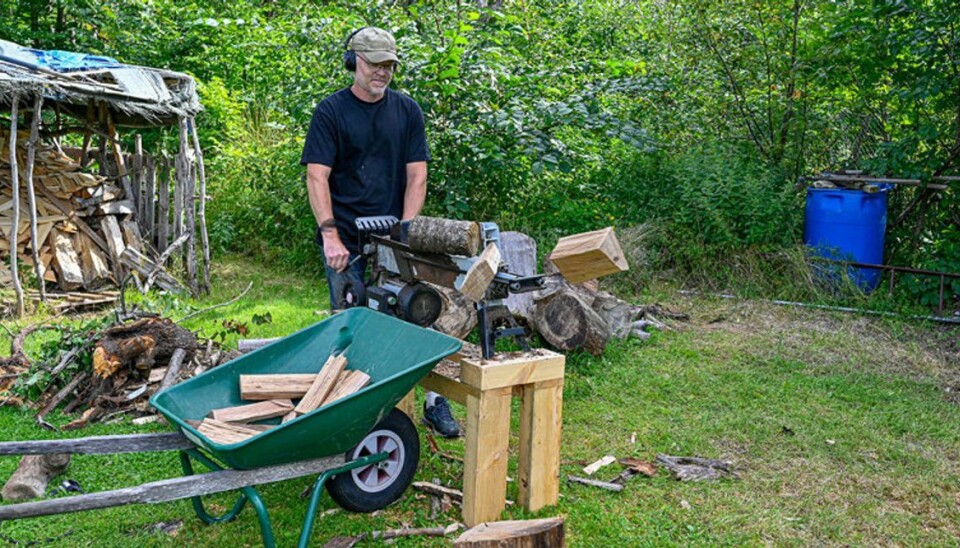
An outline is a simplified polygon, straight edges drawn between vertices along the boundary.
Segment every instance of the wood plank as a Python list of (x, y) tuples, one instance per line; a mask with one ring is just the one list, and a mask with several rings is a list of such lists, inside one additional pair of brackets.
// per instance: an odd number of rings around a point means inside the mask
[(323, 402), (324, 406), (357, 392), (370, 383), (370, 376), (362, 371), (354, 370), (350, 371), (345, 371), (330, 394)]
[(135, 221), (128, 217), (123, 220), (120, 224), (121, 230), (126, 247), (130, 247), (143, 254), (143, 242), (139, 227)]
[(139, 503), (148, 503), (152, 504), (235, 490), (243, 487), (276, 482), (320, 473), (343, 465), (344, 459), (341, 455), (287, 464), (249, 470), (225, 470), (152, 482), (133, 487), (97, 493), (86, 494), (34, 502), (0, 506), (0, 520), (9, 520), (90, 510)]
[(106, 257), (95, 245), (90, 238), (83, 233), (74, 234), (74, 241), (78, 242), (80, 251), (80, 262), (83, 278), (83, 284), (86, 289), (94, 289), (103, 285), (109, 281), (110, 273), (110, 269), (108, 261)]
[(496, 244), (490, 242), (465, 275), (458, 290), (465, 296), (475, 302), (481, 301), (497, 273), (500, 264), (501, 256), (500, 251)]
[(123, 265), (121, 258), (126, 248), (118, 222), (115, 216), (109, 215), (105, 215), (100, 222), (102, 231), (104, 235), (111, 262), (111, 265), (118, 284), (122, 280), (126, 270)]
[(266, 401), (212, 410), (209, 416), (218, 421), (230, 423), (240, 423), (253, 422), (265, 419), (284, 416), (294, 409), (294, 405), (290, 399), (274, 399)]
[(167, 248), (169, 243), (170, 227), (169, 211), (170, 201), (170, 181), (173, 171), (167, 161), (163, 161), (163, 173), (158, 175), (157, 187), (158, 191), (158, 211), (155, 225), (156, 243), (156, 248), (158, 252), (163, 253)]
[(490, 360), (484, 361), (465, 359), (461, 362), (461, 381), (466, 384), (484, 390), (495, 388), (520, 385), (560, 378), (564, 377), (565, 363), (564, 356), (547, 350), (537, 349), (535, 354), (526, 354), (522, 356), (505, 360)]
[(156, 166), (153, 157), (148, 155), (144, 159), (144, 201), (143, 205), (144, 215), (142, 219), (143, 233), (148, 242), (155, 244), (155, 237), (156, 233), (155, 222), (156, 194), (155, 196), (156, 176)]
[(478, 396), (469, 395), (467, 399), (467, 411), (463, 490), (464, 495), (463, 512), (464, 522), (471, 527), (483, 522), (498, 520), (505, 506), (505, 493), (507, 472), (511, 393), (511, 388), (498, 388), (483, 392)]
[(536, 511), (544, 507), (557, 504), (559, 495), (559, 477), (562, 417), (563, 378), (525, 385), (521, 398), (520, 423), (520, 442), (518, 472), (518, 501), (527, 511)]
[(196, 446), (178, 431), (171, 433), (161, 433), (97, 436), (72, 439), (0, 442), (0, 455), (30, 455), (63, 453), (68, 454), (114, 454), (134, 452), (147, 452), (188, 449)]
[(450, 400), (465, 406), (469, 396), (479, 397), (479, 390), (462, 383), (458, 380), (450, 378), (432, 370), (420, 383), (424, 388), (441, 394)]
[(614, 233), (612, 226), (600, 230), (568, 236), (560, 239), (554, 249), (549, 256), (549, 260), (556, 266), (565, 279), (571, 283), (581, 283), (610, 274), (628, 270), (629, 267)]
[(258, 430), (232, 423), (221, 422), (214, 419), (206, 418), (201, 423), (197, 429), (200, 433), (215, 444), (227, 445), (242, 442), (260, 433)]
[(74, 246), (73, 238), (57, 230), (52, 233), (54, 258), (53, 263), (58, 273), (58, 280), (60, 289), (67, 291), (79, 288), (83, 285), (84, 279), (83, 273), (80, 263), (80, 259)]
[(310, 388), (298, 404), (295, 409), (298, 415), (307, 413), (321, 406), (332, 391), (340, 375), (344, 370), (347, 364), (347, 359), (342, 354), (338, 356), (330, 356), (321, 368)]
[(258, 400), (289, 399), (301, 398), (308, 392), (318, 374), (265, 374), (261, 375), (239, 375), (240, 399), (254, 401)]

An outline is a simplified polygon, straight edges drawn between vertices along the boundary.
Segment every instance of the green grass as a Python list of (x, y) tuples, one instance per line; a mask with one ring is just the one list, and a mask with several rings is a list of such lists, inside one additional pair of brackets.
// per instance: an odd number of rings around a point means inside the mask
[[(504, 518), (563, 515), (570, 545), (877, 545), (956, 545), (960, 536), (960, 432), (958, 331), (897, 321), (787, 308), (746, 301), (722, 301), (657, 294), (665, 304), (693, 315), (690, 322), (673, 322), (676, 329), (656, 334), (648, 342), (624, 341), (611, 344), (603, 358), (577, 354), (567, 356), (561, 477), (581, 473), (579, 461), (592, 461), (606, 454), (653, 459), (658, 452), (733, 460), (741, 479), (707, 483), (679, 483), (662, 471), (654, 478), (634, 478), (621, 494), (563, 483), (560, 504), (532, 515), (511, 507)], [(193, 514), (188, 502), (178, 502), (0, 523), (0, 533), (25, 542), (74, 532), (59, 543), (84, 546), (260, 545), (255, 515), (248, 509), (233, 523), (205, 527)], [(324, 318), (325, 284), (232, 259), (216, 268), (216, 294), (199, 303), (166, 303), (173, 318), (235, 296), (252, 280), (253, 288), (239, 303), (200, 315), (186, 325), (212, 337), (226, 318), (249, 324), (248, 337), (280, 336)], [(89, 490), (106, 490), (181, 474), (174, 453), (120, 456), (76, 456), (67, 474)], [(335, 536), (407, 526), (446, 525), (458, 519), (457, 509), (430, 518), (430, 500), (411, 490), (396, 504), (374, 515), (354, 515), (341, 511), (318, 518), (312, 541), (318, 546)], [(261, 488), (281, 547), (296, 543), (306, 505), (298, 496), (311, 480), (303, 478)], [(32, 425), (32, 413), (0, 407), (0, 432), (4, 440), (54, 437)], [(462, 467), (431, 454), (422, 436), (423, 455), (417, 478), (460, 486)], [(70, 436), (158, 430), (124, 424), (93, 426)], [(143, 532), (151, 523), (180, 519), (185, 524), (176, 537)], [(445, 451), (462, 454), (463, 440), (439, 440)], [(1, 458), (0, 477), (7, 477), (16, 467), (16, 458)], [(516, 478), (516, 431), (514, 427), (509, 475)], [(251, 316), (271, 312), (272, 324), (252, 325)], [(398, 545), (443, 545), (441, 540), (410, 539)], [(611, 466), (596, 475), (610, 480), (620, 471)], [(324, 495), (320, 512), (336, 506)], [(509, 484), (507, 498), (516, 499), (516, 484)], [(228, 497), (215, 497), (221, 508), (229, 505)], [(465, 410), (454, 407), (461, 420)]]

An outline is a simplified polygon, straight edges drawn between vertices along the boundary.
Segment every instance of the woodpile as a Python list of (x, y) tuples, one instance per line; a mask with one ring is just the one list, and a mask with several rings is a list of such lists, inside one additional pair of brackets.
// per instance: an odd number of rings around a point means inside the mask
[[(357, 392), (370, 383), (370, 375), (358, 370), (346, 370), (347, 359), (343, 354), (331, 355), (317, 374), (251, 374), (239, 376), (239, 390), (241, 399), (252, 403), (212, 410), (205, 419), (195, 425), (198, 431), (212, 441), (219, 444), (230, 444), (244, 441), (277, 425), (257, 422), (280, 417), (282, 424)], [(295, 406), (293, 399), (300, 400)]]
[[(136, 216), (136, 202), (111, 178), (85, 172), (78, 158), (71, 157), (58, 147), (38, 141), (31, 166), (28, 150), (31, 141), (29, 132), (20, 131), (16, 138), (19, 208), (17, 235), (17, 255), (25, 266), (20, 270), (38, 271), (45, 281), (66, 292), (83, 291), (97, 291), (108, 285), (116, 287), (130, 267), (126, 263), (125, 254), (147, 263), (166, 284), (168, 290), (181, 289), (180, 284), (149, 259), (143, 260), (149, 246), (144, 243)], [(0, 287), (10, 287), (12, 282), (9, 257), (12, 238), (13, 197), (12, 172), (9, 156), (0, 155)], [(28, 178), (31, 170), (36, 210), (36, 243), (31, 226)], [(10, 146), (10, 132), (0, 128), (0, 146), (5, 150)], [(34, 263), (34, 257), (39, 259), (40, 269)]]

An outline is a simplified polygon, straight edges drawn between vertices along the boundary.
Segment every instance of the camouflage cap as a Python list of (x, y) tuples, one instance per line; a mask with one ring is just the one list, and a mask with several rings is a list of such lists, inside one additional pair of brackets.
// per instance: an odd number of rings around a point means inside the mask
[(371, 63), (376, 64), (392, 61), (399, 63), (399, 59), (396, 53), (396, 43), (394, 37), (388, 32), (382, 29), (374, 27), (367, 27), (356, 33), (354, 37), (350, 40), (349, 48), (361, 54), (364, 59)]

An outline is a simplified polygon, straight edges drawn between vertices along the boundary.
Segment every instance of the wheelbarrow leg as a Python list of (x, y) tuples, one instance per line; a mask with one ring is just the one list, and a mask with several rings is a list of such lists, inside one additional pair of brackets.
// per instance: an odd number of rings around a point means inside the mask
[(323, 488), (327, 480), (341, 473), (349, 472), (351, 470), (383, 461), (389, 457), (389, 453), (382, 452), (370, 455), (348, 462), (341, 467), (325, 471), (318, 476), (314, 484), (307, 512), (302, 529), (300, 538), (298, 544), (298, 548), (307, 548), (314, 523), (319, 500), (322, 494)]
[[(228, 522), (234, 520), (243, 509), (248, 499), (256, 512), (261, 530), (262, 540), (266, 548), (275, 548), (275, 541), (270, 520), (265, 506), (256, 489), (251, 486), (242, 488), (242, 493), (230, 511), (222, 516), (216, 517), (211, 515), (205, 510), (201, 496), (192, 497), (191, 501), (196, 514), (205, 524), (212, 524)], [(212, 470), (223, 470), (223, 468), (197, 451), (192, 449), (180, 452), (181, 464), (185, 475), (194, 475), (191, 458), (197, 460)]]

